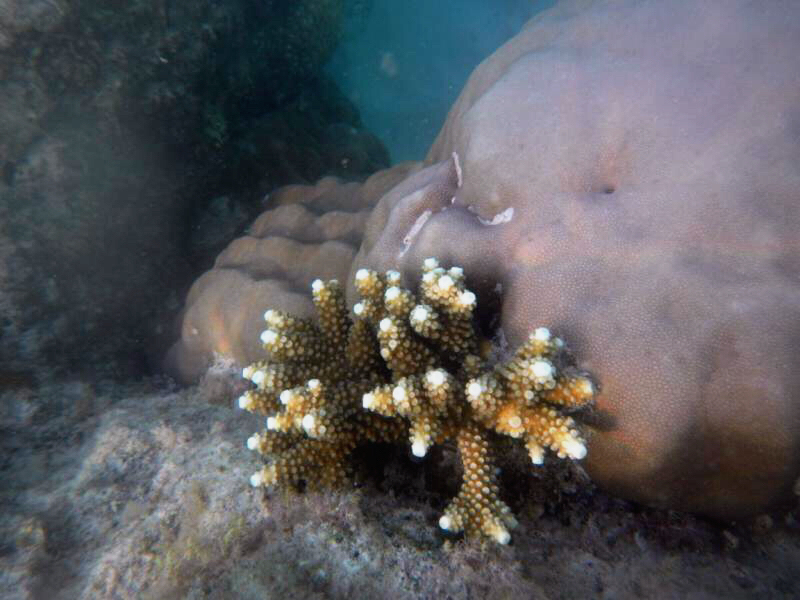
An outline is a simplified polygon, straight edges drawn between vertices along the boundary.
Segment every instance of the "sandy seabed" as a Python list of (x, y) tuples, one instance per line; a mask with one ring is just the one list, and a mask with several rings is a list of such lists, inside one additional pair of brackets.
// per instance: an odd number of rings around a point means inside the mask
[(248, 435), (259, 428), (259, 418), (232, 408), (238, 382), (230, 371), (214, 370), (197, 386), (180, 389), (160, 379), (125, 385), (65, 382), (36, 386), (19, 385), (2, 393), (2, 490), (0, 494), (0, 599), (292, 598), (800, 598), (800, 513), (756, 517), (748, 523), (716, 524), (688, 515), (642, 507), (604, 494), (568, 465), (552, 464), (508, 493), (521, 523), (508, 547), (467, 543), (444, 536), (435, 524), (458, 478), (440, 476), (452, 461), (452, 451), (441, 448), (422, 464), (412, 463), (402, 451), (379, 453), (386, 461), (362, 460), (358, 486), (340, 493), (265, 493), (251, 489), (246, 482), (259, 460), (243, 446)]

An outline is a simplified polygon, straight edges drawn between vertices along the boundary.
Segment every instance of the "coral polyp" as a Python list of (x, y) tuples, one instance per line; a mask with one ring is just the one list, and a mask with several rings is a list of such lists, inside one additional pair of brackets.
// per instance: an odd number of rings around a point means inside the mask
[(588, 375), (577, 369), (563, 341), (546, 328), (538, 327), (508, 361), (492, 363), (485, 354), (475, 322), (476, 295), (465, 287), (465, 275), (459, 267), (444, 269), (432, 258), (425, 261), (417, 295), (402, 286), (400, 273), (358, 269), (354, 284), (360, 296), (350, 317), (339, 282), (315, 280), (311, 287), (318, 320), (303, 319), (269, 309), (264, 316), (268, 328), (260, 336), (269, 358), (244, 368), (243, 375), (257, 386), (239, 397), (239, 407), (266, 415), (266, 430), (247, 439), (247, 447), (264, 455), (267, 464), (250, 478), (253, 486), (307, 487), (313, 489), (342, 485), (347, 481), (349, 455), (359, 445), (370, 442), (408, 443), (413, 455), (422, 459), (433, 445), (455, 441), (463, 470), (461, 489), (438, 523), (445, 530), (507, 543), (516, 521), (500, 495), (492, 453), (493, 436), (498, 434), (521, 440), (535, 466), (543, 463), (547, 449), (559, 457), (580, 460), (587, 454), (586, 442), (569, 412), (592, 404), (597, 388)]

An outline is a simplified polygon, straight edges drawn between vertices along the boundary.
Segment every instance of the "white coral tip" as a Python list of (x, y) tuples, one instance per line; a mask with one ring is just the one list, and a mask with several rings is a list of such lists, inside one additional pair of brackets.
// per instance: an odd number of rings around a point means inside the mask
[(450, 289), (454, 284), (453, 278), (448, 275), (444, 275), (439, 278), (438, 282), (438, 286), (440, 290), (446, 291)]
[(439, 524), (440, 528), (446, 531), (451, 530), (452, 526), (452, 519), (447, 515), (443, 515), (439, 520)]
[(551, 333), (549, 329), (545, 327), (538, 327), (534, 332), (532, 337), (537, 340), (542, 341), (548, 341), (551, 337)]
[(390, 330), (392, 325), (391, 319), (387, 317), (387, 318), (382, 319), (379, 323), (379, 327), (381, 331), (386, 332)]
[(497, 542), (502, 545), (507, 545), (510, 541), (511, 537), (509, 532), (503, 527), (497, 526), (491, 531), (491, 535), (495, 540)]
[(252, 374), (251, 381), (257, 385), (261, 385), (265, 379), (266, 375), (263, 370), (257, 370)]
[(585, 445), (579, 441), (573, 438), (571, 438), (564, 441), (562, 445), (562, 449), (567, 456), (576, 460), (582, 460), (587, 454), (587, 449)]
[(473, 381), (468, 384), (467, 389), (467, 393), (470, 397), (475, 398), (479, 397), (484, 390), (483, 386), (477, 381)]
[(252, 451), (257, 449), (259, 444), (259, 438), (257, 434), (254, 434), (248, 438), (246, 444), (248, 449)]
[(474, 305), (476, 301), (476, 297), (474, 293), (470, 291), (466, 291), (459, 295), (459, 301), (462, 305), (467, 306)]
[(366, 268), (362, 268), (356, 271), (355, 278), (357, 280), (361, 280), (365, 279), (369, 276), (369, 272)]
[(418, 305), (412, 311), (410, 315), (410, 319), (414, 322), (422, 322), (426, 321), (429, 317), (429, 312), (424, 306)]
[(364, 312), (364, 307), (363, 303), (359, 302), (355, 304), (354, 303), (353, 310), (354, 314), (356, 315), (360, 315)]
[(245, 379), (251, 380), (250, 379), (255, 371), (255, 366), (254, 368), (251, 364), (250, 366), (244, 367), (242, 371), (242, 377)]
[(268, 329), (268, 330), (263, 331), (260, 337), (261, 341), (266, 345), (272, 344), (277, 339), (278, 335), (276, 331)]
[(396, 270), (390, 270), (386, 272), (387, 282), (394, 284), (395, 283), (399, 283), (401, 276), (400, 272)]
[(269, 430), (275, 430), (277, 427), (277, 421), (275, 417), (271, 416), (267, 418), (266, 423), (266, 428)]
[(439, 265), (439, 263), (437, 259), (433, 257), (429, 257), (431, 258), (426, 258), (423, 263), (424, 268), (430, 270), (437, 268)]
[(462, 267), (452, 266), (448, 271), (448, 272), (452, 277), (457, 278), (462, 277), (464, 272)]
[(363, 408), (368, 409), (372, 408), (374, 404), (375, 400), (374, 394), (370, 392), (363, 394), (362, 400), (362, 404)]
[(554, 368), (552, 364), (549, 361), (541, 360), (533, 362), (530, 368), (531, 372), (535, 379), (540, 380), (547, 380), (553, 376)]
[(400, 294), (400, 289), (396, 286), (392, 286), (387, 289), (384, 295), (385, 301), (391, 301), (397, 298)]
[(406, 390), (402, 387), (398, 385), (394, 388), (392, 392), (392, 396), (394, 400), (399, 402), (403, 401), (407, 398), (407, 394)]
[(413, 443), (411, 449), (414, 456), (421, 458), (425, 456), (427, 452), (427, 446), (424, 441), (425, 440), (420, 439), (416, 439)]
[(428, 383), (434, 386), (440, 386), (444, 384), (446, 377), (444, 372), (440, 368), (435, 370), (429, 371), (426, 375), (426, 379)]
[(321, 291), (324, 287), (324, 282), (320, 279), (316, 279), (312, 282), (311, 287), (313, 292), (317, 292)]
[(259, 487), (259, 486), (263, 485), (263, 478), (261, 472), (255, 472), (250, 478), (250, 483), (252, 487)]
[(294, 393), (290, 390), (284, 390), (280, 393), (279, 398), (280, 402), (285, 405), (288, 405)]
[(540, 446), (536, 446), (529, 449), (529, 455), (531, 459), (533, 464), (538, 465), (542, 465), (544, 462), (544, 449)]
[(248, 410), (251, 406), (252, 402), (248, 394), (246, 393), (238, 397), (238, 405), (240, 409), (244, 410)]
[(302, 427), (306, 432), (310, 432), (314, 428), (315, 422), (315, 417), (311, 414), (306, 414), (302, 420)]
[(276, 315), (276, 311), (272, 309), (269, 309), (265, 312), (263, 317), (265, 321), (269, 323), (274, 319)]
[(320, 385), (320, 380), (315, 378), (308, 380), (307, 385), (309, 389), (313, 391), (314, 390), (318, 389)]

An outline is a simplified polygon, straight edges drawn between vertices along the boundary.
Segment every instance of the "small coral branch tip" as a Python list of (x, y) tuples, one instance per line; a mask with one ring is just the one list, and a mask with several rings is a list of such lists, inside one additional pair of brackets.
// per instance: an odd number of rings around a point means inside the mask
[(302, 426), (304, 430), (309, 431), (313, 429), (315, 424), (315, 417), (311, 414), (306, 414), (302, 420)]
[(577, 440), (573, 439), (567, 439), (562, 445), (562, 447), (567, 456), (576, 460), (582, 460), (587, 454), (587, 449), (585, 445)]
[(501, 545), (507, 545), (510, 541), (511, 537), (508, 531), (498, 526), (498, 527), (491, 532), (491, 536)]
[(430, 384), (434, 386), (438, 386), (442, 385), (445, 381), (445, 374), (442, 370), (436, 370), (429, 371), (426, 375), (426, 379)]
[(538, 327), (532, 335), (533, 338), (540, 341), (548, 341), (551, 336), (549, 329), (545, 327)]
[(365, 393), (362, 398), (362, 404), (363, 408), (367, 409), (371, 409), (373, 407), (375, 400), (375, 396), (371, 393)]
[(533, 377), (537, 380), (543, 380), (552, 377), (554, 369), (553, 365), (549, 361), (540, 360), (532, 363), (530, 370)]
[(416, 306), (412, 311), (410, 315), (410, 319), (414, 322), (423, 322), (427, 320), (429, 316), (429, 311), (425, 307), (421, 306)]
[(470, 397), (475, 398), (479, 397), (483, 391), (483, 387), (478, 381), (473, 381), (468, 384), (467, 389), (467, 393)]
[(417, 457), (421, 458), (425, 456), (427, 452), (427, 446), (423, 440), (418, 440), (413, 441), (412, 448), (412, 454)]

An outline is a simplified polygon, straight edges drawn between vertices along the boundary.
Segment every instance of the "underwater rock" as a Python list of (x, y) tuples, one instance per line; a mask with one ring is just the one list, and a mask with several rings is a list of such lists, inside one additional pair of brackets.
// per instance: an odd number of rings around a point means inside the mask
[[(214, 197), (231, 196), (230, 216), (245, 213), (241, 226), (258, 213), (256, 187), (263, 192), (293, 180), (313, 181), (329, 172), (360, 178), (389, 163), (386, 152), (375, 138), (362, 129), (357, 111), (321, 71), (340, 38), (344, 4), (339, 0), (305, 0), (291, 3), (232, 1), (98, 3), (43, 0), (0, 0), (0, 315), (0, 365), (18, 371), (45, 364), (38, 375), (80, 371), (122, 378), (142, 375), (154, 354), (160, 359), (173, 338), (168, 326), (180, 305), (176, 298), (224, 245), (206, 249), (215, 240), (202, 225), (215, 213)], [(347, 140), (346, 150), (333, 142)]]

